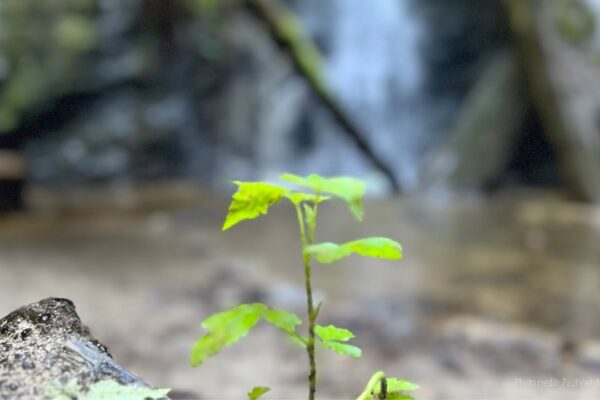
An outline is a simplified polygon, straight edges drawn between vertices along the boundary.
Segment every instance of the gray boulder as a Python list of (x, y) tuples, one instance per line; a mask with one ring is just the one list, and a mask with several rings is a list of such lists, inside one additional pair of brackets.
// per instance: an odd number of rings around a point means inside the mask
[(0, 399), (31, 399), (48, 397), (50, 386), (74, 384), (84, 392), (93, 384), (100, 381), (110, 380), (126, 386), (149, 387), (141, 379), (115, 362), (105, 346), (93, 337), (77, 315), (73, 302), (67, 299), (49, 298), (20, 308), (0, 320)]

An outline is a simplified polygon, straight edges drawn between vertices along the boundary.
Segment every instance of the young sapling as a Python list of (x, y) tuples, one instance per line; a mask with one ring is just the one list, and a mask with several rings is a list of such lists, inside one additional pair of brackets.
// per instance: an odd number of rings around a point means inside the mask
[[(191, 352), (190, 359), (192, 366), (198, 366), (208, 358), (247, 335), (259, 321), (263, 320), (281, 330), (289, 337), (306, 349), (308, 357), (308, 400), (314, 400), (317, 380), (316, 343), (341, 355), (357, 358), (361, 357), (361, 349), (347, 342), (355, 336), (350, 330), (329, 325), (316, 325), (322, 303), (314, 305), (311, 275), (311, 259), (323, 264), (331, 263), (353, 254), (399, 261), (402, 257), (402, 246), (394, 240), (383, 237), (370, 237), (339, 244), (329, 242), (321, 243), (314, 242), (319, 204), (337, 197), (345, 202), (356, 219), (362, 222), (365, 185), (361, 180), (347, 177), (325, 178), (315, 174), (304, 177), (284, 173), (279, 180), (305, 189), (309, 192), (293, 190), (281, 185), (263, 182), (233, 182), (239, 187), (233, 196), (222, 230), (227, 230), (243, 220), (254, 219), (268, 212), (269, 207), (286, 198), (294, 206), (299, 227), (304, 270), (308, 331), (306, 336), (299, 334), (296, 327), (303, 321), (293, 312), (273, 308), (262, 303), (242, 304), (231, 309), (214, 314), (203, 321), (201, 326), (208, 332), (197, 340)], [(404, 400), (412, 398), (404, 392), (418, 389), (417, 385), (393, 378), (386, 378), (383, 371), (374, 374), (357, 400), (383, 399)], [(270, 390), (266, 387), (257, 386), (248, 393), (249, 399), (254, 400)]]

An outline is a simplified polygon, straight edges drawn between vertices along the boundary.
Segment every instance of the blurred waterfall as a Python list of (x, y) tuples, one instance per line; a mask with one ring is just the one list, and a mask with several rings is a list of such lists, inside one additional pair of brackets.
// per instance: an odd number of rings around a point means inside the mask
[[(102, 0), (100, 11), (85, 16), (92, 22), (97, 17), (98, 35), (93, 52), (82, 58), (94, 68), (75, 68), (87, 72), (78, 89), (94, 88), (96, 82), (131, 79), (143, 82), (143, 89), (131, 87), (100, 94), (88, 111), (66, 125), (51, 128), (51, 133), (27, 144), (28, 157), (32, 160), (31, 177), (36, 182), (56, 183), (189, 177), (219, 186), (233, 179), (272, 179), (284, 170), (302, 174), (315, 172), (327, 175), (348, 174), (366, 179), (374, 191), (384, 193), (388, 185), (318, 103), (261, 23), (239, 8), (213, 22), (198, 14), (193, 18), (180, 18), (190, 10), (176, 10), (181, 4), (157, 2), (133, 2), (127, 6), (113, 0)], [(379, 157), (389, 164), (407, 192), (417, 186), (421, 159), (444, 135), (462, 95), (477, 76), (481, 50), (494, 47), (487, 38), (496, 26), (487, 18), (498, 14), (491, 5), (495, 0), (456, 0), (450, 4), (444, 0), (287, 0), (324, 56), (323, 74), (341, 106), (362, 130)], [(25, 44), (20, 52), (35, 54), (35, 47)], [(172, 13), (162, 21), (163, 7)]]
[(367, 2), (360, 0), (336, 0), (328, 2), (329, 12), (324, 15), (315, 4), (318, 0), (303, 2), (299, 11), (316, 37), (323, 36), (325, 57), (327, 61), (325, 72), (331, 88), (347, 111), (364, 130), (379, 155), (390, 165), (405, 187), (414, 185), (416, 177), (416, 168), (424, 131), (423, 104), (420, 95), (423, 89), (424, 70), (419, 53), (419, 45), (423, 27), (410, 8), (407, 0), (379, 0), (375, 2)]

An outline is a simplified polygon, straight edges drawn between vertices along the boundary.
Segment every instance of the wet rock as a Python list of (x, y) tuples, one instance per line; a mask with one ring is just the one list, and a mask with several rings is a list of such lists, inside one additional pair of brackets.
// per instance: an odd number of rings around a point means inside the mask
[(21, 399), (44, 398), (50, 385), (63, 384), (75, 381), (84, 392), (93, 383), (103, 380), (113, 380), (123, 385), (147, 387), (146, 383), (114, 361), (105, 346), (92, 337), (87, 327), (82, 324), (73, 304), (69, 299), (48, 298), (16, 310), (0, 320), (0, 399)]

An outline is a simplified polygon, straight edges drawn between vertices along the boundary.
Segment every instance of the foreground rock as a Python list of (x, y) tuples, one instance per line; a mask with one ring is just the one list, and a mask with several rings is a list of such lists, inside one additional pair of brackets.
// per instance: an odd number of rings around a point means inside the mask
[(111, 380), (123, 385), (142, 387), (149, 387), (141, 379), (122, 367), (114, 361), (105, 346), (92, 337), (88, 329), (82, 324), (73, 304), (69, 299), (48, 298), (16, 310), (0, 320), (0, 399), (21, 399), (44, 398), (48, 395), (50, 387), (76, 383), (84, 393), (96, 381)]

